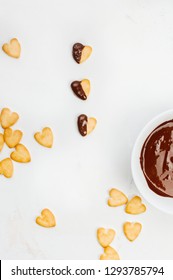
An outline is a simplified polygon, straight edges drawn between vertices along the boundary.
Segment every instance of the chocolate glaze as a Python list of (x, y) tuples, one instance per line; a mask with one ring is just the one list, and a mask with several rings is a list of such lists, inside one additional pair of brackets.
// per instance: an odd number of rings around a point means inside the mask
[(149, 187), (153, 191), (157, 194), (161, 196), (169, 197), (173, 197), (173, 119), (163, 123), (154, 129), (147, 138), (144, 143), (141, 151), (140, 160), (141, 167)]
[(83, 89), (80, 81), (74, 81), (73, 83), (72, 81), (71, 87), (73, 91), (76, 95), (77, 96), (81, 99), (84, 100), (88, 99), (87, 98), (87, 97)]
[(75, 43), (73, 46), (73, 52), (72, 52), (74, 60), (79, 64), (81, 59), (82, 53), (82, 51), (84, 47), (85, 46), (80, 43)]
[(86, 136), (87, 134), (87, 127), (88, 117), (86, 115), (82, 114), (78, 117), (78, 127), (79, 131), (82, 136)]

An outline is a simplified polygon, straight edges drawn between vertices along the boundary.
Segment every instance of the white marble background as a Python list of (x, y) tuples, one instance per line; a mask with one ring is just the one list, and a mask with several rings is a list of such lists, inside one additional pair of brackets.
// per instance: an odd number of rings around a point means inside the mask
[[(31, 152), (32, 162), (27, 165), (14, 164), (16, 172), (11, 180), (0, 177), (0, 259), (97, 259), (103, 250), (96, 241), (96, 229), (101, 226), (115, 228), (117, 235), (112, 246), (117, 249), (122, 259), (171, 259), (173, 255), (173, 217), (163, 213), (147, 204), (147, 213), (135, 217), (127, 215), (122, 208), (112, 209), (107, 206), (108, 190), (113, 187), (121, 188), (130, 197), (138, 192), (132, 180), (130, 165), (130, 158), (133, 145), (138, 134), (145, 124), (154, 116), (173, 107), (173, 0), (167, 0), (58, 0), (27, 0), (0, 0), (0, 46), (14, 36), (21, 42), (22, 52), (20, 61), (9, 58), (0, 50), (0, 107), (8, 107), (19, 113), (21, 117), (15, 128), (23, 129), (24, 135), (23, 141)], [(76, 118), (81, 112), (97, 118), (98, 125), (95, 131), (85, 139), (80, 136), (76, 127)], [(93, 55), (84, 65), (76, 65), (71, 56), (72, 44), (78, 41), (93, 46)], [(92, 86), (92, 92), (87, 102), (82, 102), (73, 95), (70, 88), (71, 80), (89, 78)], [(37, 144), (33, 138), (33, 133), (48, 125), (53, 129), (55, 138), (53, 150), (47, 150)], [(41, 228), (35, 224), (35, 218), (45, 206), (53, 211), (57, 220), (57, 227), (52, 229)], [(123, 236), (122, 225), (126, 220), (142, 222), (143, 228), (140, 236), (133, 244)], [(10, 153), (7, 148), (0, 155), (0, 160)]]

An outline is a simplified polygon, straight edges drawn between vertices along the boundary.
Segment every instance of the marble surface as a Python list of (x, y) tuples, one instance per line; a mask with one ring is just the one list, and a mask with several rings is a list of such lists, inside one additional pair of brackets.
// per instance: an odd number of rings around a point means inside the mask
[[(120, 188), (130, 197), (139, 193), (132, 179), (130, 164), (131, 153), (136, 137), (145, 124), (156, 115), (173, 107), (173, 0), (104, 0), (100, 1), (92, 0), (83, 1), (79, 0), (36, 0), (24, 1), (0, 0), (0, 22), (1, 26), (0, 45), (14, 37), (18, 38), (22, 47), (21, 60), (15, 60), (8, 57), (0, 50), (0, 108), (8, 107), (20, 114), (20, 119), (15, 127), (23, 130), (24, 136), (23, 141), (32, 153), (32, 163), (24, 165), (14, 163), (15, 170), (14, 177), (8, 180), (0, 176), (0, 259), (98, 259), (103, 250), (96, 241), (96, 228), (101, 227), (110, 227), (115, 229), (117, 234), (112, 246), (117, 249), (122, 259), (173, 259), (173, 217), (159, 211), (146, 202), (147, 213), (134, 217), (125, 213), (123, 207), (115, 209), (109, 208), (106, 203), (109, 189), (113, 187)], [(77, 131), (76, 122), (77, 116), (82, 113), (97, 117), (98, 125), (94, 132), (86, 138), (82, 138)], [(71, 93), (70, 84), (74, 79), (90, 78), (92, 88), (91, 95), (85, 103), (78, 99)], [(91, 45), (93, 49), (92, 57), (84, 64), (78, 65), (72, 60), (71, 49), (74, 42), (79, 42)], [(50, 126), (54, 133), (54, 148), (49, 150), (38, 145), (32, 135), (45, 126)], [(57, 227), (52, 229), (42, 228), (36, 225), (35, 218), (45, 206), (52, 210), (57, 220)], [(143, 224), (141, 235), (134, 243), (130, 243), (122, 233), (122, 224), (126, 221), (137, 221)], [(5, 147), (0, 155), (0, 161), (9, 154), (9, 150)]]

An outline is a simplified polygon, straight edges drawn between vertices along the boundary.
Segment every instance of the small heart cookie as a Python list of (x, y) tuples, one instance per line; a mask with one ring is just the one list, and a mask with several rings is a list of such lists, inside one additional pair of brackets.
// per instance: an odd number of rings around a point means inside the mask
[(23, 134), (20, 130), (14, 130), (14, 131), (10, 128), (6, 128), (4, 131), (4, 138), (5, 142), (9, 148), (13, 148), (21, 141)]
[(21, 47), (20, 44), (16, 38), (12, 38), (14, 39), (11, 39), (9, 44), (5, 43), (2, 47), (2, 50), (8, 55), (14, 58), (19, 58), (20, 56), (21, 51)]
[(129, 241), (133, 241), (137, 238), (141, 231), (142, 227), (143, 226), (139, 223), (135, 223), (127, 222), (125, 223), (124, 223), (123, 227), (124, 233), (127, 238)]
[(127, 203), (128, 201), (128, 199), (124, 193), (117, 189), (111, 189), (109, 192), (110, 198), (108, 200), (108, 205), (111, 207), (115, 207), (123, 205)]
[(4, 144), (4, 137), (2, 133), (0, 133), (0, 153), (2, 151)]
[(41, 216), (37, 217), (36, 219), (36, 223), (41, 226), (44, 227), (48, 228), (53, 227), (57, 226), (56, 225), (56, 222), (55, 217), (52, 212), (48, 209), (43, 209), (41, 213)]
[(83, 114), (78, 117), (78, 129), (81, 135), (84, 136), (88, 135), (90, 133), (95, 129), (97, 122), (98, 121), (94, 118), (93, 117), (89, 118), (85, 115)]
[(75, 43), (73, 46), (73, 50), (72, 52), (74, 60), (79, 64), (87, 60), (91, 54), (92, 52), (92, 47), (88, 46), (84, 46), (83, 44), (79, 43)]
[(9, 158), (7, 158), (5, 159), (0, 162), (0, 175), (3, 175), (7, 178), (11, 178), (13, 174), (13, 163), (11, 159)]
[(30, 154), (26, 147), (22, 144), (17, 144), (15, 148), (15, 151), (11, 153), (11, 156), (10, 154), (11, 159), (17, 162), (24, 163), (30, 162), (31, 160)]
[(110, 245), (110, 244), (113, 240), (115, 236), (115, 231), (112, 229), (99, 228), (97, 231), (97, 237), (98, 241), (103, 248), (104, 246), (104, 248)]
[(41, 145), (48, 148), (51, 148), (53, 144), (53, 134), (51, 129), (47, 127), (43, 128), (42, 132), (39, 132), (35, 133), (34, 137), (37, 142)]
[(143, 203), (142, 205), (142, 201), (140, 197), (138, 196), (133, 197), (129, 202), (128, 202), (126, 207), (125, 209), (126, 213), (131, 214), (138, 214), (142, 213), (146, 211), (146, 207)]
[(71, 83), (71, 87), (73, 91), (76, 96), (83, 100), (86, 100), (90, 93), (90, 81), (86, 79), (85, 79), (81, 81), (75, 81)]
[(120, 259), (119, 255), (116, 250), (109, 246), (104, 249), (104, 255), (103, 253), (100, 257), (100, 260), (118, 260)]
[(9, 127), (14, 125), (17, 121), (19, 119), (19, 115), (15, 112), (11, 112), (10, 109), (6, 108), (4, 108), (3, 110), (2, 108), (1, 115), (1, 125), (3, 129), (5, 129)]

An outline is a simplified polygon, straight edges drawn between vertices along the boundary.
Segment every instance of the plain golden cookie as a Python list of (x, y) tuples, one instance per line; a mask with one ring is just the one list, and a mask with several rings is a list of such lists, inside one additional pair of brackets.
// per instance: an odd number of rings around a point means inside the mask
[(36, 219), (36, 223), (41, 226), (44, 227), (48, 228), (53, 227), (57, 226), (56, 225), (56, 222), (55, 217), (52, 212), (48, 209), (43, 209), (41, 213), (41, 216), (37, 217)]
[(4, 137), (2, 133), (0, 133), (0, 153), (2, 151), (4, 144)]
[(41, 145), (48, 148), (51, 148), (53, 144), (53, 135), (52, 130), (48, 127), (44, 127), (46, 128), (43, 128), (42, 132), (39, 132), (35, 133), (34, 137), (37, 142)]
[(100, 256), (100, 260), (119, 260), (120, 258), (118, 252), (114, 249), (111, 247), (109, 246), (104, 249), (104, 253)]
[(110, 245), (113, 240), (115, 236), (115, 231), (112, 229), (99, 228), (97, 231), (97, 237), (98, 241), (103, 248), (104, 246), (104, 248)]
[(10, 158), (11, 156), (11, 159), (17, 162), (22, 163), (27, 163), (31, 161), (31, 157), (29, 152), (26, 147), (22, 144), (17, 144), (15, 148), (15, 151), (11, 153)]
[(13, 163), (11, 159), (9, 158), (7, 158), (3, 160), (0, 162), (0, 174), (5, 176), (7, 178), (11, 178), (13, 174)]
[(20, 44), (16, 38), (12, 38), (14, 39), (11, 39), (9, 44), (7, 43), (6, 43), (2, 46), (2, 50), (8, 55), (14, 58), (19, 58), (20, 56), (21, 51), (21, 47)]
[(125, 209), (126, 213), (131, 214), (135, 214), (133, 215), (140, 214), (146, 211), (146, 207), (143, 203), (142, 205), (142, 201), (140, 197), (138, 196), (136, 196), (132, 198), (127, 204)]
[(22, 131), (18, 130), (13, 130), (10, 128), (6, 128), (4, 131), (4, 140), (7, 145), (9, 148), (13, 148), (18, 144), (19, 144), (21, 140), (23, 135)]
[(16, 123), (19, 118), (19, 115), (15, 112), (11, 112), (10, 109), (6, 108), (3, 108), (1, 112), (1, 125), (3, 129), (5, 129), (12, 126)]
[(128, 199), (124, 193), (117, 189), (114, 189), (114, 188), (110, 190), (109, 193), (110, 198), (108, 200), (108, 205), (111, 207), (115, 207), (123, 205), (127, 203), (128, 201)]
[(137, 238), (141, 231), (142, 227), (143, 226), (139, 223), (135, 223), (127, 222), (125, 223), (124, 223), (123, 227), (124, 233), (127, 238), (129, 241), (133, 241)]

